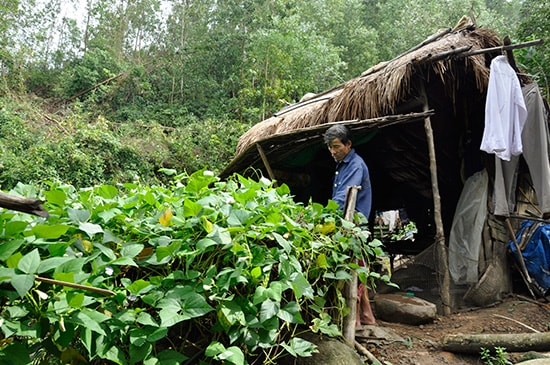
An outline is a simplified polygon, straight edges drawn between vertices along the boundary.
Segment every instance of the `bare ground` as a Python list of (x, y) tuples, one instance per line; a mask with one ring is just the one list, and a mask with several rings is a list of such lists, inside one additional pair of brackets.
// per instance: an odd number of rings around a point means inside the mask
[[(388, 336), (384, 339), (373, 335), (369, 330), (369, 326), (364, 326), (362, 331), (357, 332), (357, 340), (383, 364), (388, 365), (406, 365), (410, 364), (427, 365), (449, 364), (460, 365), (488, 364), (482, 361), (480, 355), (455, 354), (445, 351), (441, 348), (442, 339), (447, 335), (456, 334), (504, 334), (544, 332), (550, 331), (550, 305), (547, 300), (542, 299), (537, 301), (518, 295), (511, 295), (503, 300), (489, 307), (465, 310), (448, 316), (439, 315), (433, 323), (415, 326), (378, 320), (375, 326), (379, 330), (385, 330), (396, 337)], [(515, 364), (533, 355), (532, 353), (506, 353), (511, 363)], [(550, 352), (542, 355), (550, 356)]]

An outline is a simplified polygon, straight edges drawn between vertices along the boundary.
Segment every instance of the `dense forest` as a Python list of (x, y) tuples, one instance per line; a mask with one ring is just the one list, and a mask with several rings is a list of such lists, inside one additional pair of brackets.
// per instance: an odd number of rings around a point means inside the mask
[(11, 190), (18, 182), (35, 183), (59, 181), (83, 187), (105, 182), (115, 183), (127, 181), (158, 182), (165, 175), (157, 174), (160, 168), (191, 172), (204, 168), (218, 171), (230, 161), (238, 138), (246, 129), (309, 92), (320, 92), (352, 78), (379, 62), (391, 59), (417, 44), (441, 28), (452, 27), (464, 15), (473, 17), (479, 26), (496, 30), (503, 37), (508, 34), (514, 43), (543, 38), (546, 42), (542, 45), (514, 51), (520, 67), (538, 81), (545, 94), (549, 95), (550, 77), (550, 3), (540, 0), (344, 0), (251, 0), (231, 1), (209, 0), (13, 0), (0, 2), (0, 154), (0, 187)]

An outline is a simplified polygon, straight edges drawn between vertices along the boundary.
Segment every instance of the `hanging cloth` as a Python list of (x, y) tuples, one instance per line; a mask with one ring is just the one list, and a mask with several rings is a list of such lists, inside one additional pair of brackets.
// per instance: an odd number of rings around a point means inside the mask
[(476, 173), (467, 179), (465, 183), (455, 211), (449, 238), (449, 268), (450, 274), (455, 284), (463, 284), (474, 283), (478, 281), (478, 268), (479, 254), (482, 241), (482, 232), (486, 218), (487, 208), (488, 175), (485, 169)]
[[(527, 119), (521, 135), (523, 146), (523, 157), (526, 161), (537, 198), (538, 205), (542, 213), (550, 212), (550, 165), (549, 154), (550, 136), (548, 128), (546, 111), (539, 88), (535, 82), (524, 86), (522, 90), (528, 113)], [(507, 216), (514, 211), (516, 202), (515, 195), (519, 160), (519, 156), (512, 156), (510, 161), (504, 161), (495, 156), (495, 163), (494, 210), (495, 215)]]
[(480, 149), (488, 153), (494, 154), (502, 160), (509, 161), (512, 155), (520, 155), (523, 151), (521, 137), (521, 133), (526, 120), (527, 114), (526, 108), (519, 81), (515, 72), (508, 62), (505, 56), (501, 55), (494, 58), (491, 62), (486, 104), (485, 109), (485, 126)]

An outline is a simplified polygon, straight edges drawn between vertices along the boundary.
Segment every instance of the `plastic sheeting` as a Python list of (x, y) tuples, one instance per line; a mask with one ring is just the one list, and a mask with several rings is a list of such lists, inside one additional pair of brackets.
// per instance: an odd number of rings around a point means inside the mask
[(478, 280), (478, 265), (480, 248), (482, 240), (482, 233), (487, 211), (487, 201), (488, 175), (485, 169), (469, 177), (465, 183), (457, 205), (449, 237), (449, 268), (451, 276), (455, 284), (465, 284), (476, 283)]
[[(539, 291), (544, 295), (550, 287), (550, 224), (529, 220), (522, 222), (520, 229), (516, 234), (516, 240), (522, 247), (521, 252), (528, 274), (538, 287)], [(519, 260), (518, 252), (513, 241), (509, 241), (509, 246), (516, 260)], [(527, 243), (523, 242), (527, 239)]]

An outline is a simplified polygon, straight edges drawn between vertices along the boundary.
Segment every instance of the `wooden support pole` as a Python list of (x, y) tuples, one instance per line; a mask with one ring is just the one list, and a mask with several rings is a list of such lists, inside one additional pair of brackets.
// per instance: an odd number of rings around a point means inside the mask
[[(355, 328), (357, 320), (358, 282), (357, 272), (354, 269), (351, 273), (351, 278), (347, 284), (345, 295), (346, 295), (346, 303), (350, 313), (343, 318), (343, 335), (347, 342), (353, 347), (355, 340)], [(352, 222), (355, 210), (358, 190), (362, 187), (359, 186), (347, 186), (344, 208), (344, 219)]]
[(263, 149), (259, 143), (256, 143), (256, 147), (265, 166), (269, 177), (274, 183), (275, 186), (277, 186), (275, 176), (272, 170), (266, 155)]
[[(434, 204), (434, 217), (436, 229), (435, 241), (437, 256), (437, 275), (440, 280), (440, 296), (442, 301), (443, 311), (444, 315), (451, 315), (450, 279), (447, 250), (445, 242), (444, 230), (441, 215), (441, 206), (438, 182), (437, 167), (433, 133), (430, 117), (426, 117), (424, 123), (427, 139), (429, 156), (433, 198)], [(421, 93), (424, 100), (424, 111), (429, 110), (428, 100), (423, 81), (421, 84)]]

